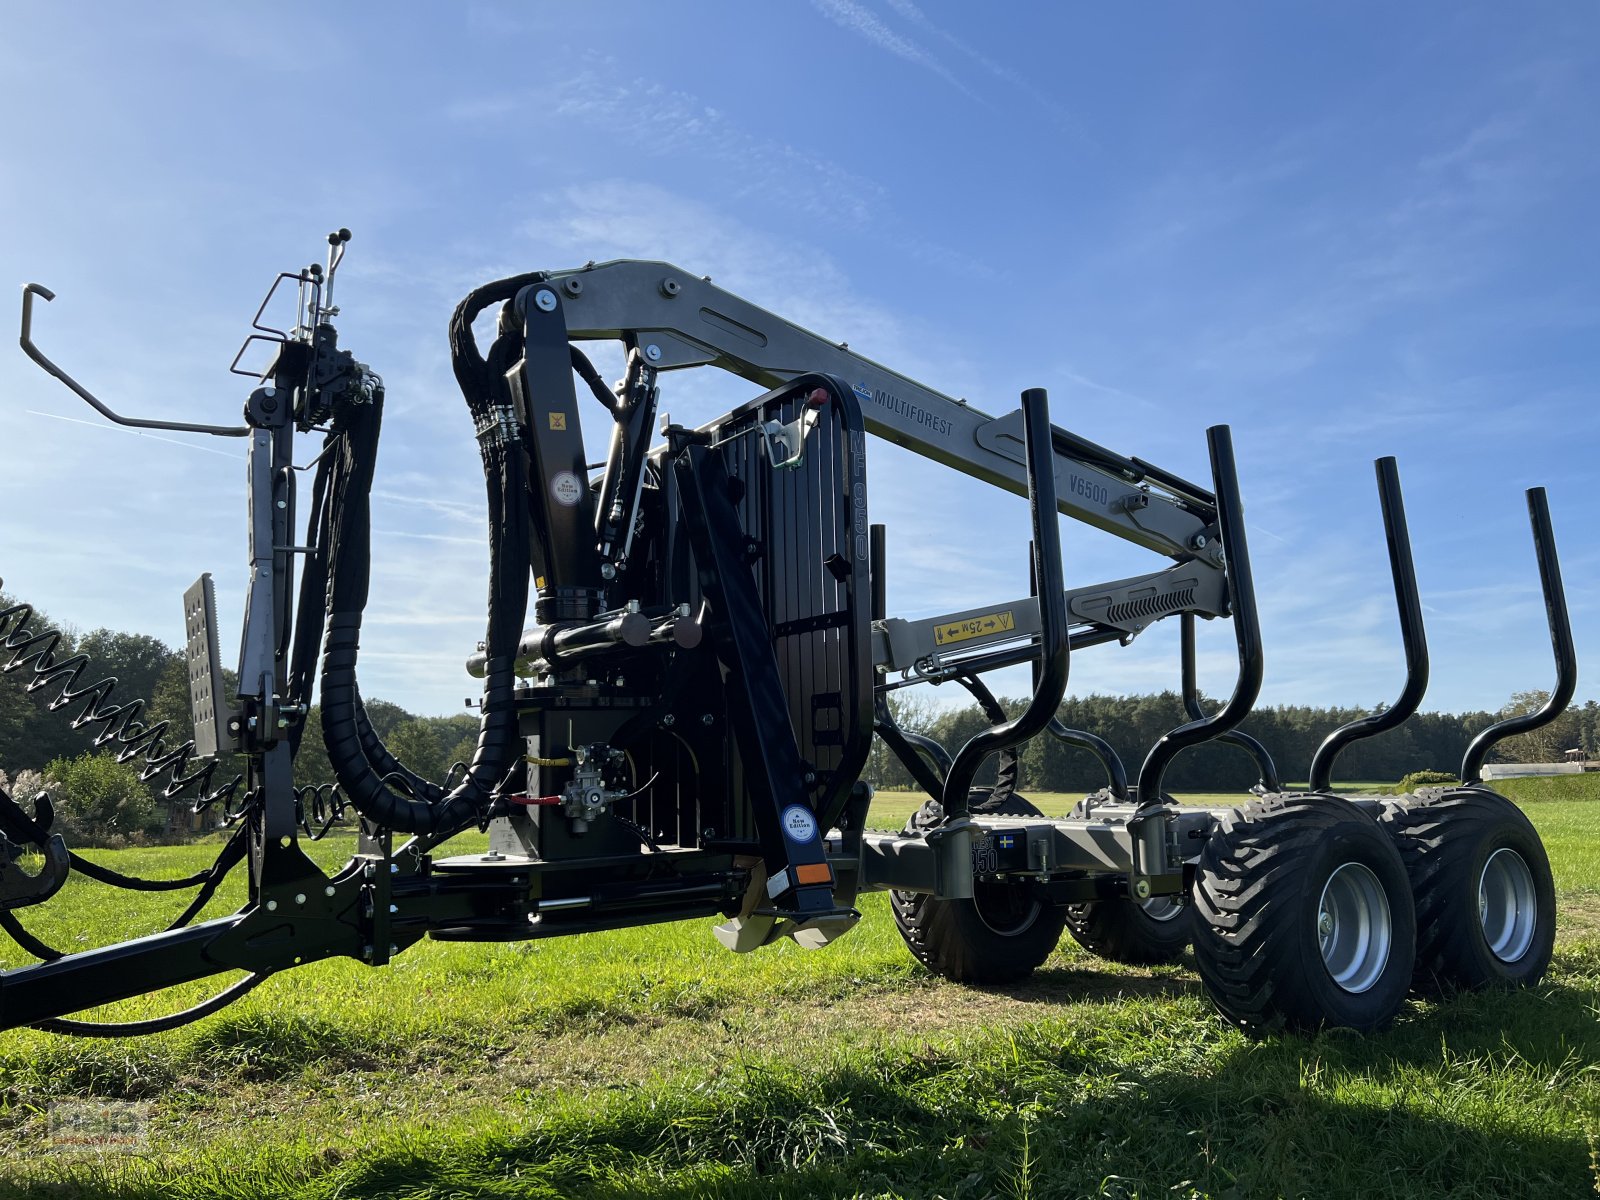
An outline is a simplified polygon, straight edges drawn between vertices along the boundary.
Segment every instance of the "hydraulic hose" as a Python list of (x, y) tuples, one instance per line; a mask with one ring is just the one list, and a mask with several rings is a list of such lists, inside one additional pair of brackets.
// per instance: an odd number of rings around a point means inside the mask
[[(322, 724), (325, 741), (341, 790), (363, 816), (398, 831), (436, 836), (476, 822), (501, 781), (516, 767), (515, 658), (527, 609), (531, 562), (526, 494), (528, 469), (522, 445), (490, 436), (479, 440), (487, 486), (491, 560), (485, 682), (478, 744), (464, 777), (447, 792), (399, 768), (365, 718), (355, 678), (361, 623), (370, 583), (370, 495), (381, 416), (381, 398), (348, 414), (331, 469), (337, 482), (329, 497), (328, 600), (322, 671)], [(476, 425), (483, 428), (492, 407), (495, 382), (472, 337), (472, 320), (491, 303), (507, 300), (539, 276), (524, 276), (493, 283), (470, 294), (456, 309), (450, 329), (453, 369)]]
[(77, 706), (69, 724), (74, 728), (97, 726), (92, 735), (95, 748), (111, 746), (119, 761), (139, 760), (142, 782), (164, 776), (162, 798), (170, 800), (190, 791), (199, 792), (193, 810), (202, 812), (220, 801), (228, 820), (240, 815), (229, 806), (243, 783), (242, 776), (217, 786), (214, 782), (220, 760), (200, 761), (192, 738), (178, 744), (166, 721), (147, 722), (144, 699), (115, 700), (116, 677), (106, 677), (88, 684), (84, 677), (92, 668), (87, 654), (76, 653), (58, 660), (55, 653), (64, 649), (62, 632), (51, 628), (35, 632), (27, 625), (35, 613), (31, 605), (17, 603), (0, 609), (0, 657), (0, 675), (24, 670), (32, 675), (24, 691), (54, 693), (45, 706), (51, 711)]
[[(373, 766), (382, 744), (362, 716), (355, 674), (362, 618), (369, 591), (370, 491), (381, 411), (376, 404), (353, 416), (340, 452), (351, 472), (335, 501), (334, 540), (330, 555), (329, 609), (322, 666), (322, 726), (329, 757), (342, 791), (358, 811), (377, 823), (402, 832), (431, 834), (464, 827), (477, 819), (484, 802), (511, 767), (516, 718), (512, 695), (514, 650), (525, 614), (528, 585), (525, 524), (515, 519), (523, 507), (519, 502), (507, 503), (507, 488), (522, 488), (515, 447), (486, 446), (484, 457), (490, 484), (491, 588), (488, 640), (491, 650), (477, 750), (464, 779), (446, 795), (425, 788), (420, 796), (402, 782), (397, 788)], [(511, 653), (493, 653), (504, 642)]]
[[(311, 510), (307, 522), (307, 553), (300, 583), (287, 696), (292, 705), (310, 705), (315, 684), (318, 652), (324, 636), (328, 579), (328, 550), (331, 540), (330, 490), (341, 494), (345, 475), (336, 469), (343, 461), (332, 452), (342, 435), (335, 432), (326, 440), (313, 482)], [(415, 796), (435, 802), (443, 798), (444, 789), (412, 772), (389, 751), (372, 727), (358, 691), (355, 698), (356, 727), (362, 749), (377, 775), (386, 781), (397, 780)], [(303, 815), (308, 833), (314, 821), (326, 830), (343, 806), (325, 785), (306, 785), (295, 790), (303, 806), (320, 811)], [(290, 740), (293, 753), (297, 756), (306, 724), (302, 722), (291, 727)]]
[(617, 406), (617, 399), (606, 386), (600, 374), (586, 354), (576, 345), (570, 345), (570, 352), (573, 369), (589, 387), (591, 392), (603, 407), (615, 417)]

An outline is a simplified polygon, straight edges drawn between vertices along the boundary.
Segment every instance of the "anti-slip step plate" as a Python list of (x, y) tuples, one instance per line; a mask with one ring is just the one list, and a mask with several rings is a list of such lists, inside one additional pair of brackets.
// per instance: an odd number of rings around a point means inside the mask
[(225, 692), (217, 646), (214, 582), (210, 573), (205, 573), (185, 592), (183, 597), (186, 639), (186, 659), (196, 751), (199, 758), (214, 758), (218, 754), (221, 729), (226, 718)]

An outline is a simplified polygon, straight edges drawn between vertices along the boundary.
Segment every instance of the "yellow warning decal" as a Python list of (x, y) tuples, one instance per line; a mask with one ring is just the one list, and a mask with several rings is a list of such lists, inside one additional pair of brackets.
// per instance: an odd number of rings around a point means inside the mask
[(1008, 609), (934, 627), (934, 640), (937, 645), (945, 645), (1011, 631), (1015, 626), (1013, 612)]
[(551, 412), (548, 414), (549, 422), (549, 428), (553, 431), (563, 431), (567, 428), (566, 415), (561, 412)]

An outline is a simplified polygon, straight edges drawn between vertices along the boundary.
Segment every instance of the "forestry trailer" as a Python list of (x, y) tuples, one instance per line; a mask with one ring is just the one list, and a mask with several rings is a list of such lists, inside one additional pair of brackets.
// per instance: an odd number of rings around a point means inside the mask
[[(366, 716), (357, 671), (369, 579), (370, 505), (385, 395), (382, 379), (339, 344), (331, 292), (349, 231), (330, 234), (327, 261), (278, 276), (246, 343), (268, 342), (272, 361), (254, 380), (237, 427), (122, 417), (43, 355), (30, 330), (41, 285), (24, 288), (20, 345), (36, 362), (112, 422), (245, 440), (249, 582), (235, 695), (222, 682), (209, 575), (184, 596), (195, 739), (153, 723), (20, 605), (0, 611), (0, 666), (231, 832), (213, 866), (185, 880), (137, 880), (74, 853), (53, 830), (49, 796), (0, 796), (0, 925), (41, 962), (0, 972), (0, 1025), (104, 1035), (146, 1033), (211, 1013), (275, 972), (340, 955), (379, 967), (423, 938), (500, 942), (711, 916), (727, 948), (746, 953), (783, 938), (819, 948), (851, 930), (860, 893), (886, 889), (907, 947), (933, 972), (978, 985), (1022, 978), (1045, 961), (1065, 931), (1095, 953), (1130, 964), (1172, 961), (1189, 952), (1222, 1016), (1247, 1032), (1384, 1027), (1413, 991), (1532, 984), (1547, 969), (1555, 926), (1552, 878), (1541, 842), (1518, 808), (1480, 783), (1480, 766), (1497, 740), (1554, 720), (1572, 697), (1577, 669), (1543, 490), (1527, 496), (1558, 672), (1548, 705), (1485, 730), (1467, 750), (1458, 785), (1369, 801), (1331, 791), (1340, 751), (1402, 722), (1419, 707), (1428, 677), (1423, 624), (1394, 459), (1379, 459), (1377, 476), (1409, 675), (1394, 706), (1330, 733), (1313, 759), (1305, 791), (1287, 791), (1266, 748), (1237, 729), (1258, 697), (1264, 659), (1229, 429), (1208, 430), (1211, 481), (1199, 484), (1051, 425), (1044, 390), (1023, 391), (1018, 410), (993, 418), (663, 262), (616, 261), (502, 279), (471, 292), (450, 320), (450, 351), (486, 472), (490, 568), (486, 632), (467, 669), (483, 683), (476, 753), (441, 779), (422, 778), (393, 755)], [(885, 533), (868, 508), (869, 433), (1031, 501), (1031, 594), (929, 619), (898, 619), (885, 610)], [(1133, 638), (1164, 617), (1180, 621), (1186, 723), (1159, 738), (1132, 775), (1104, 740), (1058, 721), (1071, 653)], [(19, 912), (52, 896), (73, 870), (110, 885), (190, 889), (191, 903), (168, 930), (106, 947), (64, 954), (30, 934)], [(1107, 783), (1062, 819), (1047, 819), (1016, 792), (1018, 746), (1045, 735), (1097, 756)], [(1212, 738), (1253, 755), (1262, 783), (1235, 808), (1184, 806), (1162, 789), (1174, 756)], [(949, 748), (897, 727), (887, 698), (897, 688), (948, 681), (969, 689), (993, 725)], [(1145, 576), (1068, 587), (1057, 528), (1061, 514), (1145, 547), (1165, 562)], [(764, 390), (747, 403), (697, 428), (657, 419), (666, 375), (703, 366), (730, 371)], [(861, 777), (875, 736), (901, 760), (928, 800), (900, 834), (867, 830), (872, 789)], [(205, 1003), (155, 1021), (91, 1022), (63, 1015), (205, 976), (249, 973)], [(1220, 711), (1203, 713), (1195, 681), (1195, 620), (1231, 619), (1240, 677)], [(295, 762), (314, 703), (337, 787), (296, 781)], [(319, 869), (302, 847), (345, 821), (359, 823), (358, 851), (334, 874)], [(1031, 663), (1032, 699), (1009, 720), (983, 675)], [(230, 869), (249, 872), (249, 901), (232, 916), (195, 921)], [(611, 423), (606, 463), (592, 470), (583, 448), (580, 396)], [(622, 343), (625, 377), (609, 388), (579, 346), (596, 338)], [(272, 329), (263, 318), (280, 284), (298, 293), (293, 327)], [(486, 829), (488, 850), (437, 854), (454, 834)], [(218, 780), (219, 749), (244, 756), (241, 778)], [(482, 352), (472, 327), (493, 308), (497, 333)], [(1000, 756), (997, 786), (973, 787), (989, 756)]]

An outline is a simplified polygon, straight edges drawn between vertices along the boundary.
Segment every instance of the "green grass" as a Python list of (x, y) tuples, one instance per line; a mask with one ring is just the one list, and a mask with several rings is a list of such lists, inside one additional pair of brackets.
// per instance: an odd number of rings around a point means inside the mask
[(1498, 780), (1491, 785), (1503, 794), (1523, 804), (1552, 800), (1587, 800), (1600, 801), (1600, 772), (1587, 772), (1580, 774), (1522, 777)]
[[(968, 989), (927, 977), (902, 949), (882, 896), (865, 897), (862, 925), (834, 947), (807, 953), (788, 943), (742, 957), (724, 952), (703, 921), (514, 945), (420, 944), (384, 970), (330, 961), (276, 977), (221, 1015), (160, 1036), (103, 1043), (20, 1030), (0, 1035), (0, 1195), (145, 1197), (868, 1196), (1329, 1196), (1578, 1197), (1600, 1188), (1592, 1153), (1600, 1132), (1600, 852), (1600, 798), (1547, 797), (1541, 779), (1515, 789), (1549, 846), (1562, 906), (1557, 953), (1548, 981), (1532, 991), (1411, 1004), (1390, 1033), (1365, 1039), (1336, 1032), (1253, 1044), (1221, 1024), (1188, 969), (1128, 970), (1089, 957), (1068, 940), (1028, 984), (1004, 989)], [(173, 897), (132, 896), (74, 880), (56, 900), (23, 915), (44, 938), (82, 947), (157, 928)], [(46, 1103), (99, 1096), (148, 1103), (150, 1148), (142, 1155), (47, 1154)], [(94, 854), (124, 869), (177, 875), (203, 864), (214, 846)], [(108, 1008), (118, 1017), (162, 1013), (206, 994), (216, 981)], [(910, 799), (883, 795), (873, 824), (894, 826)], [(1046, 812), (1066, 811), (1077, 797), (1038, 797)], [(347, 842), (315, 848), (330, 865), (349, 851)], [(7, 967), (26, 959), (6, 946)]]

